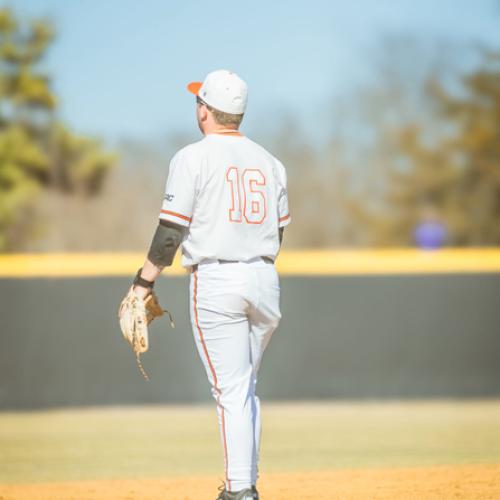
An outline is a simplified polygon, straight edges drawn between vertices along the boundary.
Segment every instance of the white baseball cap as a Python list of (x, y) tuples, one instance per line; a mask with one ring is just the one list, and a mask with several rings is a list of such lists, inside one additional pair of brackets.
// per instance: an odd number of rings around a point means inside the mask
[(208, 74), (203, 82), (192, 82), (187, 85), (188, 90), (197, 96), (210, 106), (220, 111), (232, 114), (243, 114), (246, 108), (248, 91), (246, 83), (236, 74), (228, 70), (215, 70)]

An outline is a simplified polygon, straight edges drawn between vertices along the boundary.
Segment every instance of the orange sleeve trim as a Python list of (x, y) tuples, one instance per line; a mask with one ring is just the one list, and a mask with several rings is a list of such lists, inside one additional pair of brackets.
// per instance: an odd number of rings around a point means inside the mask
[(188, 222), (191, 222), (192, 219), (191, 218), (186, 216), (172, 211), (161, 209), (160, 212), (164, 214), (174, 216), (184, 220)]
[(288, 214), (284, 216), (279, 218), (279, 222), (282, 222), (290, 218), (290, 214)]

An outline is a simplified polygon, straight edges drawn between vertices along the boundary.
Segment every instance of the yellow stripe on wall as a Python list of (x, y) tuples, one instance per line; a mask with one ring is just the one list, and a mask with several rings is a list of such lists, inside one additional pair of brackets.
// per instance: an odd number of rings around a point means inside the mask
[[(338, 275), (415, 274), (426, 273), (500, 273), (500, 248), (481, 249), (448, 249), (436, 251), (424, 251), (413, 249), (341, 250), (290, 250), (282, 252), (277, 261), (277, 267), (280, 274), (300, 276), (305, 275), (325, 276)], [(128, 276), (133, 276), (144, 261), (145, 253), (54, 253), (50, 254), (0, 254), (0, 278), (65, 277)], [(187, 271), (180, 266), (180, 257), (176, 257), (173, 266), (164, 271), (165, 276), (174, 276), (185, 275)]]
[(364, 275), (387, 274), (455, 273), (495, 273), (500, 272), (500, 247), (491, 249), (450, 249), (435, 251), (426, 251), (415, 249), (342, 250), (310, 251), (291, 251), (285, 252), (280, 256), (278, 268), (283, 274), (292, 275)]
[[(0, 277), (17, 277), (21, 278), (40, 277), (84, 277), (107, 276), (126, 276), (135, 275), (137, 269), (143, 265), (146, 254), (136, 253), (51, 253), (49, 254), (8, 254), (0, 255)], [(184, 274), (184, 271), (177, 261), (176, 265), (169, 269), (169, 274)]]

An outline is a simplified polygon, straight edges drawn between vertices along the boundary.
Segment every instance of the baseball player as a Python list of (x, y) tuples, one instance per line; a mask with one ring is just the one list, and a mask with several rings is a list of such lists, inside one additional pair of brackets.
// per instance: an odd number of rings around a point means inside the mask
[(290, 223), (287, 195), (285, 167), (262, 147), (240, 133), (239, 128), (247, 105), (247, 84), (232, 71), (220, 70), (210, 73), (203, 82), (192, 82), (186, 88), (196, 96), (196, 113), (198, 124), (204, 138), (179, 150), (171, 160), (165, 194), (156, 231), (146, 261), (134, 280), (134, 291), (141, 299), (147, 296), (164, 267), (170, 265), (179, 246), (182, 251), (182, 265), (190, 270), (190, 315), (195, 342), (206, 371), (217, 407), (225, 467), (225, 482), (217, 500), (252, 500), (260, 498), (256, 489), (261, 425), (259, 400), (256, 394), (257, 375), (263, 353), (281, 317), (279, 305), (280, 285), (274, 262), (279, 252), (284, 227)]

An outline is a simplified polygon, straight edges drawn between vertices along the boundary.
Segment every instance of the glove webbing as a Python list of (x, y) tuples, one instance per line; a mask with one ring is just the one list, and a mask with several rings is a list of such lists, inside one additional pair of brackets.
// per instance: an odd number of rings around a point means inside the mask
[[(136, 361), (139, 369), (146, 381), (150, 381), (150, 379), (147, 373), (144, 368), (140, 358), (140, 354), (139, 350), (136, 345), (137, 341), (137, 337), (135, 335), (134, 337), (134, 344), (133, 349), (136, 354)], [(163, 312), (167, 313), (169, 317), (170, 321), (171, 328), (175, 328), (175, 325), (172, 314), (167, 310), (163, 308)]]

